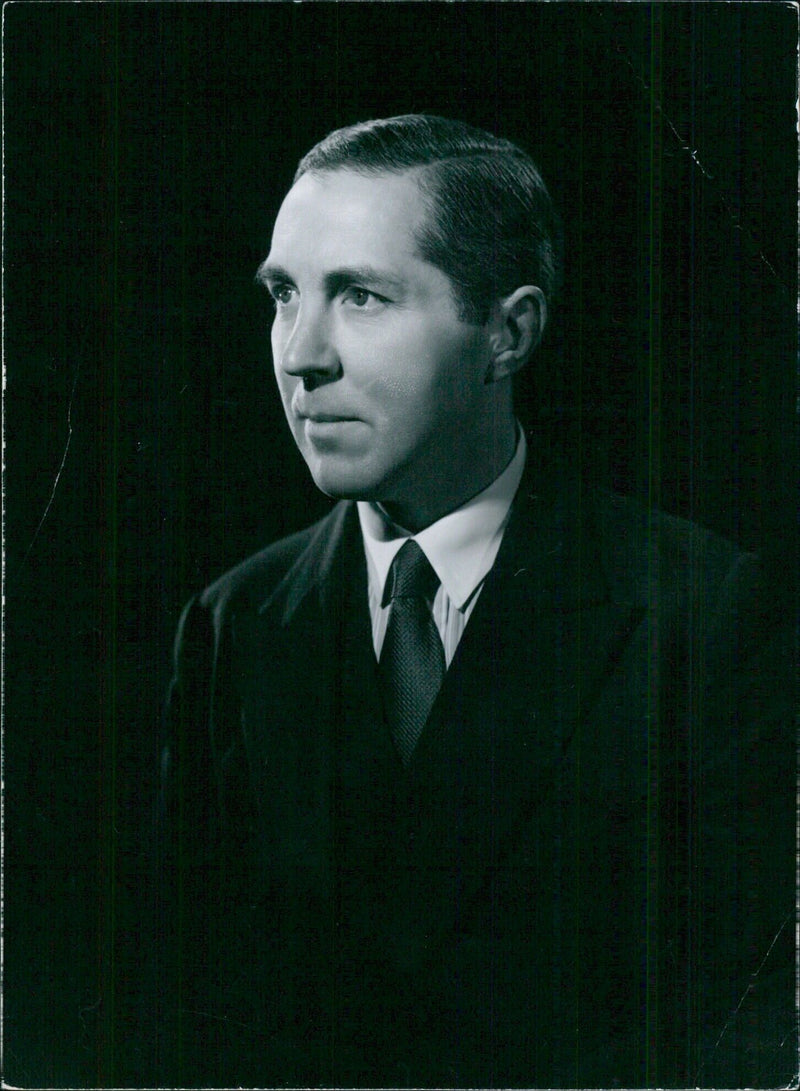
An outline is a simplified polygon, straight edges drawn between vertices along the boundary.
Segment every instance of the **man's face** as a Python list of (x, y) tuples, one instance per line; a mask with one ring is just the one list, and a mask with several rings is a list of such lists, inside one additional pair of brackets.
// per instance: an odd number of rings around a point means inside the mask
[(452, 476), (464, 477), (485, 445), (473, 443), (491, 427), (490, 390), (484, 381), (490, 357), (487, 328), (461, 322), (448, 277), (417, 254), (415, 230), (426, 214), (421, 193), (412, 174), (364, 176), (345, 170), (302, 176), (285, 198), (275, 225), (270, 253), (259, 274), (276, 302), (271, 344), (276, 377), (291, 431), (318, 487), (330, 496), (373, 500), (411, 511), (427, 496), (452, 489)]

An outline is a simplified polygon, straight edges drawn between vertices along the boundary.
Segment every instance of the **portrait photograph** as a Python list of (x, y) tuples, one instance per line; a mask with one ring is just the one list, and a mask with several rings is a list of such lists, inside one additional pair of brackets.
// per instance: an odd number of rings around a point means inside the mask
[(3, 260), (2, 1081), (16, 1088), (773, 1088), (797, 1086), (798, 1074), (798, 287), (798, 7), (776, 2), (109, 2), (11, 1), (3, 7)]

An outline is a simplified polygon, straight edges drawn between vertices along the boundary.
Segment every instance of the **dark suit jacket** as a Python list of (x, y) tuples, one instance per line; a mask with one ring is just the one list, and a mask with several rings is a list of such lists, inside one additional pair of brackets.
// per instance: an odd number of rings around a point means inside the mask
[(341, 502), (323, 521), (244, 562), (187, 606), (179, 633), (166, 748), (162, 920), (162, 1081), (249, 1086), (776, 1086), (793, 1068), (794, 749), (780, 632), (757, 587), (755, 559), (696, 527), (611, 496), (587, 495), (564, 473), (544, 489), (524, 481), (506, 536), (409, 768), (404, 772), (387, 735), (370, 636), (364, 555), (354, 505)]

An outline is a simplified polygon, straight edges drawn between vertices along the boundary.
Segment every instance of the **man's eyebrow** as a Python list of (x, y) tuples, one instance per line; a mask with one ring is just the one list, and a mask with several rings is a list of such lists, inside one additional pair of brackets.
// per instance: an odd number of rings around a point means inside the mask
[(334, 295), (343, 288), (355, 284), (371, 287), (382, 288), (392, 291), (398, 291), (405, 288), (405, 281), (389, 272), (369, 265), (348, 266), (332, 270), (325, 275), (324, 282), (329, 295)]
[(256, 272), (255, 279), (257, 283), (267, 286), (269, 283), (282, 282), (292, 282), (292, 279), (288, 272), (280, 266), (264, 261), (259, 267)]
[[(405, 281), (389, 272), (367, 265), (359, 265), (350, 267), (341, 267), (330, 271), (324, 275), (323, 281), (327, 293), (332, 296), (348, 286), (357, 284), (369, 287), (384, 288), (391, 291), (400, 291), (406, 288)], [(255, 278), (258, 283), (265, 285), (272, 283), (294, 283), (293, 276), (281, 266), (265, 261), (257, 270)]]

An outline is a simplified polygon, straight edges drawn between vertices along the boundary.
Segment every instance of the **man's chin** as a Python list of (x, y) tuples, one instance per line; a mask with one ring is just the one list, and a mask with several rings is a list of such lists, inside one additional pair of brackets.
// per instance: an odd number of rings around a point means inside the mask
[(363, 457), (316, 457), (316, 453), (305, 450), (303, 454), (312, 479), (322, 493), (334, 500), (362, 501), (381, 504), (403, 504), (405, 499), (414, 497), (414, 476), (388, 465), (388, 459), (382, 462), (375, 458)]
[(311, 476), (318, 489), (324, 494), (333, 500), (377, 501), (382, 494), (381, 481), (355, 474), (335, 473), (328, 471), (311, 469)]

